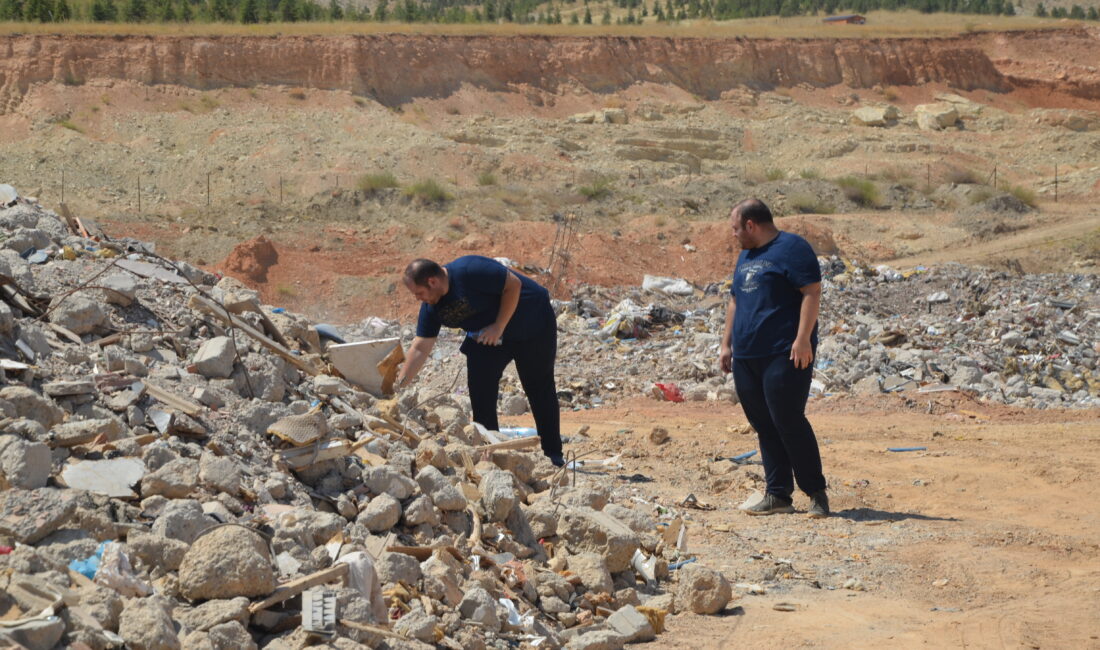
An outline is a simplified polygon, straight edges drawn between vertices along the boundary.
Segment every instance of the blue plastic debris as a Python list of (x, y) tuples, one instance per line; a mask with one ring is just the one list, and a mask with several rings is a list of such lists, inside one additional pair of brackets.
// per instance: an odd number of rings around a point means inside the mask
[(498, 430), (502, 438), (507, 440), (537, 436), (537, 430), (532, 427), (503, 427)]
[(753, 451), (746, 452), (730, 458), (731, 461), (736, 462), (740, 462), (748, 459), (754, 456), (758, 453), (757, 450), (751, 450)]
[(696, 562), (696, 558), (690, 558), (688, 559), (669, 564), (668, 566), (669, 570), (675, 570), (680, 568), (686, 565), (691, 563)]
[(83, 560), (73, 560), (69, 565), (69, 569), (81, 574), (90, 579), (94, 579), (104, 552), (109, 541), (104, 541), (99, 546), (94, 554)]
[(340, 335), (334, 326), (327, 324), (317, 324), (314, 327), (318, 334), (322, 339), (327, 339), (339, 344), (346, 343), (345, 339)]
[(272, 312), (277, 314), (281, 314), (286, 312), (285, 308), (279, 307), (274, 307), (276, 308), (272, 308)]
[(924, 451), (928, 449), (924, 446), (920, 446), (918, 447), (891, 447), (887, 448), (887, 451), (892, 452), (903, 452)]

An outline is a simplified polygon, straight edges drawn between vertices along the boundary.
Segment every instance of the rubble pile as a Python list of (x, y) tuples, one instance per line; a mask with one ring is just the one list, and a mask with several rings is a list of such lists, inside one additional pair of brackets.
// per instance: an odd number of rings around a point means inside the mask
[[(730, 599), (730, 583), (719, 573), (696, 564), (680, 572), (676, 563), (689, 558), (676, 510), (609, 503), (609, 491), (585, 476), (553, 467), (537, 450), (537, 437), (508, 439), (469, 422), (467, 406), (451, 391), (422, 386), (387, 400), (336, 374), (319, 327), (300, 316), (264, 304), (241, 283), (158, 257), (151, 244), (92, 236), (95, 226), (46, 210), (30, 199), (13, 199), (0, 209), (0, 645), (31, 648), (297, 648), (301, 647), (606, 648), (655, 638), (670, 613), (719, 613)], [(361, 328), (392, 334), (393, 324), (368, 320)], [(392, 354), (378, 364), (377, 375), (393, 374)]]

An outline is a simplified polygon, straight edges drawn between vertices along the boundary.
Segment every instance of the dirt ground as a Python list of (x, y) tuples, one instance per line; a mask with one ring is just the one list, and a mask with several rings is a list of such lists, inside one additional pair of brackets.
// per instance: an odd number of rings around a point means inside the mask
[[(820, 442), (834, 516), (820, 521), (805, 517), (806, 496), (796, 495), (797, 514), (750, 518), (736, 509), (763, 482), (760, 464), (712, 460), (756, 449), (754, 436), (735, 432), (745, 421), (739, 407), (709, 403), (670, 404), (640, 398), (613, 408), (563, 414), (563, 433), (589, 425), (588, 440), (566, 445), (584, 459), (602, 459), (623, 451), (622, 470), (579, 477), (608, 484), (635, 507), (676, 506), (691, 494), (714, 510), (679, 509), (688, 519), (688, 548), (703, 564), (723, 570), (739, 595), (719, 617), (678, 614), (651, 647), (854, 648), (893, 647), (1016, 648), (1100, 648), (1100, 544), (1100, 516), (1095, 506), (1100, 488), (1092, 478), (1100, 469), (1100, 412), (1029, 412), (979, 403), (959, 393), (941, 393), (910, 400), (896, 395), (870, 399), (824, 398), (812, 402), (808, 411)], [(671, 440), (658, 448), (647, 439), (655, 424), (669, 429)], [(928, 447), (923, 451), (892, 453), (886, 447)], [(748, 585), (763, 586), (766, 594), (748, 595)], [(794, 611), (776, 611), (779, 603), (792, 604)], [(853, 577), (856, 589), (843, 587)]]

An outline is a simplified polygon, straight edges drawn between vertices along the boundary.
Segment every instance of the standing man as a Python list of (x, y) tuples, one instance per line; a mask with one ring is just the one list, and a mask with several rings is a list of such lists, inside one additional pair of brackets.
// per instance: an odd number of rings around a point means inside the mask
[(556, 317), (547, 290), (532, 280), (487, 257), (464, 256), (442, 266), (428, 259), (416, 259), (407, 266), (403, 279), (406, 287), (421, 303), (416, 334), (396, 383), (400, 388), (416, 377), (434, 346), (442, 326), (465, 329), (467, 334), (459, 350), (467, 357), (468, 384), (474, 421), (491, 430), (498, 430), (497, 401), (501, 376), (508, 363), (514, 360), (519, 378), (530, 404), (543, 452), (556, 467), (564, 465), (560, 432), (559, 409), (554, 376), (556, 353)]
[(811, 246), (800, 236), (778, 230), (768, 207), (758, 199), (746, 199), (735, 206), (730, 215), (733, 234), (742, 247), (734, 273), (719, 362), (723, 371), (733, 373), (736, 390), (748, 421), (757, 432), (765, 472), (766, 494), (761, 501), (744, 509), (753, 516), (795, 512), (791, 502), (795, 484), (810, 497), (809, 517), (824, 518), (830, 513), (816, 436), (805, 414), (817, 343), (817, 325), (821, 292), (821, 271)]

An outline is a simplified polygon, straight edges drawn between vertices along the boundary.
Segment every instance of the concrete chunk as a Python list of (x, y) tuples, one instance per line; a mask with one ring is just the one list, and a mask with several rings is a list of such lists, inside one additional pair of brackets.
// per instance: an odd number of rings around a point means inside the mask
[(569, 551), (576, 554), (591, 552), (603, 555), (606, 559), (609, 571), (615, 573), (627, 570), (634, 552), (640, 545), (637, 535), (627, 526), (608, 514), (588, 508), (574, 507), (563, 511), (559, 519), (558, 532), (563, 538)]
[(632, 605), (628, 605), (619, 609), (609, 617), (606, 622), (609, 627), (626, 638), (626, 643), (643, 642), (652, 640), (657, 636), (652, 625), (647, 618)]
[(514, 484), (514, 477), (509, 473), (502, 470), (493, 470), (485, 473), (478, 488), (481, 495), (481, 502), (491, 522), (500, 522), (505, 521), (518, 501)]
[(11, 489), (0, 495), (0, 535), (6, 535), (23, 544), (34, 544), (60, 528), (72, 517), (76, 510), (76, 502), (63, 491), (52, 488), (40, 488), (33, 490)]
[(62, 299), (57, 299), (52, 306), (54, 307), (49, 316), (50, 322), (60, 325), (78, 335), (94, 332), (109, 323), (108, 313), (103, 308), (102, 303), (84, 295), (74, 294)]
[(235, 358), (235, 348), (231, 340), (224, 336), (218, 336), (204, 342), (199, 348), (192, 360), (198, 373), (208, 378), (228, 378), (232, 375)]
[(0, 489), (18, 488), (30, 490), (45, 487), (51, 471), (51, 456), (49, 447), (43, 443), (26, 441), (14, 435), (0, 435)]
[(704, 566), (695, 563), (684, 566), (679, 572), (679, 583), (677, 587), (675, 600), (680, 611), (691, 611), (697, 614), (714, 614), (724, 609), (732, 595), (732, 589), (729, 583), (722, 574)]
[(205, 535), (192, 544), (185, 555), (179, 570), (180, 591), (186, 598), (197, 600), (265, 596), (271, 593), (276, 586), (275, 573), (266, 541), (258, 534), (237, 526), (228, 526), (216, 529)]

